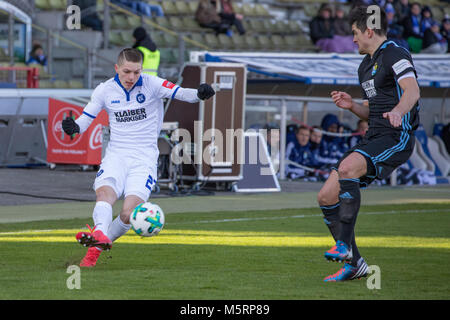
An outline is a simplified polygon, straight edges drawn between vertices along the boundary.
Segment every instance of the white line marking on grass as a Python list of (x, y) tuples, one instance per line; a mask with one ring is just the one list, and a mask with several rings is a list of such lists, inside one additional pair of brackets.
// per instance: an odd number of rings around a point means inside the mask
[[(281, 216), (267, 217), (243, 218), (222, 219), (216, 220), (204, 220), (184, 222), (172, 223), (170, 225), (192, 224), (213, 223), (237, 222), (246, 221), (271, 220), (275, 220), (295, 218), (319, 217), (323, 217), (323, 214), (308, 214), (304, 215)], [(450, 209), (432, 209), (428, 210), (398, 210), (371, 212), (361, 212), (357, 215), (382, 215), (387, 214), (410, 213), (422, 213), (445, 212), (450, 212)]]
[[(323, 217), (323, 214), (301, 214), (303, 215), (281, 216), (265, 217), (243, 218), (222, 219), (214, 220), (203, 220), (184, 222), (170, 223), (171, 226), (176, 225), (203, 224), (216, 223), (238, 222), (247, 221), (273, 220), (290, 219), (292, 218), (295, 219), (313, 217)], [(449, 209), (409, 210), (395, 210), (387, 211), (365, 212), (361, 212), (357, 215), (383, 215), (388, 214), (411, 213), (423, 213), (446, 212), (450, 212), (450, 207)], [(48, 229), (44, 230), (29, 230), (6, 232), (1, 232), (0, 235), (22, 234), (26, 233), (49, 232), (55, 231), (61, 229)]]

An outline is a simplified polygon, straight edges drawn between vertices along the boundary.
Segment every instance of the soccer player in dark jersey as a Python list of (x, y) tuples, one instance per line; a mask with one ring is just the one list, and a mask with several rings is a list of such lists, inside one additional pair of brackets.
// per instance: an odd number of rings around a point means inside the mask
[(348, 93), (337, 91), (330, 92), (332, 99), (339, 108), (349, 110), (360, 118), (369, 121), (369, 128), (364, 138), (356, 145), (345, 153), (333, 169), (329, 177), (318, 194), (318, 202), (323, 212), (325, 222), (337, 244), (325, 253), (325, 259), (347, 263), (338, 272), (325, 278), (324, 281), (342, 281), (355, 279), (368, 275), (368, 265), (361, 256), (356, 245), (354, 229), (360, 205), (360, 187), (366, 187), (376, 178), (383, 179), (388, 177), (394, 169), (409, 159), (414, 147), (414, 131), (419, 124), (418, 105), (420, 95), (415, 68), (409, 52), (386, 38), (387, 21), (385, 12), (381, 9), (378, 17), (379, 27), (372, 27), (372, 18), (366, 7), (354, 7), (349, 16), (355, 42), (358, 46), (359, 53), (365, 56), (358, 69), (359, 81), (363, 90), (363, 104), (356, 103)]

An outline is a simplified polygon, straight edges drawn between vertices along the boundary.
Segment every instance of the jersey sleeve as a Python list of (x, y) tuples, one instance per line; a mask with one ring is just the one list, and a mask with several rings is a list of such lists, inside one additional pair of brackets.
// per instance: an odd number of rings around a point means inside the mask
[[(365, 59), (364, 59), (362, 64), (360, 65), (358, 69), (358, 73), (359, 83), (362, 84), (362, 76), (361, 65), (364, 63)], [(361, 84), (360, 89), (361, 87), (361, 92), (362, 100), (368, 100), (367, 94), (366, 93), (364, 89)]]
[(417, 79), (417, 74), (413, 63), (412, 58), (408, 51), (400, 47), (392, 47), (383, 55), (383, 63), (385, 68), (388, 68), (390, 73), (392, 74), (396, 81), (402, 76), (409, 72), (413, 72)]
[(80, 133), (84, 132), (105, 106), (103, 89), (104, 85), (100, 84), (92, 93), (91, 98), (89, 102), (83, 110), (82, 114), (76, 121), (80, 128)]
[(178, 90), (179, 86), (165, 79), (164, 79), (157, 77), (153, 77), (149, 78), (152, 84), (153, 93), (156, 97), (161, 99), (166, 98), (174, 98), (175, 95)]
[(197, 89), (183, 88), (167, 80), (157, 77), (153, 77), (152, 82), (153, 80), (154, 88), (155, 88), (154, 93), (158, 98), (166, 98), (175, 99), (192, 103), (198, 102), (199, 100), (197, 96)]

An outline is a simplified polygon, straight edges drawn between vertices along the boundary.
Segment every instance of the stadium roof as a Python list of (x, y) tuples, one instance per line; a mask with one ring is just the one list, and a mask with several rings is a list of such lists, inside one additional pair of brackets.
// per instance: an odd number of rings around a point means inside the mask
[[(249, 71), (283, 79), (310, 84), (340, 84), (359, 85), (357, 74), (358, 67), (364, 56), (356, 54), (294, 54), (272, 53), (264, 53), (206, 52), (202, 52), (193, 52), (192, 60), (212, 62), (231, 62), (242, 63), (246, 65)], [(440, 55), (423, 54), (413, 55), (414, 62), (418, 75), (419, 84), (424, 87), (450, 87), (450, 54)]]

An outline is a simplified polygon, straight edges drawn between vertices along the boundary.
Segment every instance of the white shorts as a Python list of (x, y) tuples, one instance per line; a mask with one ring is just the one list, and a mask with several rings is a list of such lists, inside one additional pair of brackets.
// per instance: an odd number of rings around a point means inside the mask
[(131, 195), (139, 196), (143, 201), (147, 201), (151, 193), (151, 190), (156, 181), (156, 164), (152, 166), (144, 161), (134, 158), (121, 156), (121, 155), (117, 153), (107, 152), (101, 164), (94, 183), (94, 191), (103, 186), (108, 186), (113, 188), (119, 199), (123, 193), (124, 197)]

